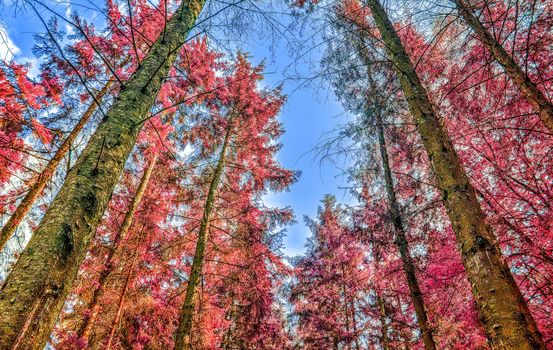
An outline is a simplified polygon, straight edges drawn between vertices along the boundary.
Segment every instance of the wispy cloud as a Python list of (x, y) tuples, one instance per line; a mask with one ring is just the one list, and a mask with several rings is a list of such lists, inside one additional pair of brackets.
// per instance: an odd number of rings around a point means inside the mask
[(15, 55), (21, 52), (20, 50), (10, 38), (8, 32), (2, 23), (0, 23), (0, 59), (9, 61), (13, 59)]

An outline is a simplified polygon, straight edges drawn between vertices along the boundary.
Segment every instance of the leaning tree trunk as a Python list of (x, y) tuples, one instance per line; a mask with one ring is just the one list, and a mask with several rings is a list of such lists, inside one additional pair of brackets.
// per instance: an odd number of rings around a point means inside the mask
[(184, 0), (168, 22), (164, 34), (159, 37), (137, 70), (130, 78), (85, 148), (27, 246), (0, 291), (0, 349), (42, 350), (49, 339), (51, 331), (67, 296), (112, 192), (118, 180), (144, 121), (154, 103), (161, 85), (202, 8), (205, 0)]
[[(382, 117), (380, 110), (383, 106), (379, 106), (379, 101), (372, 112), (367, 103), (367, 113), (374, 113), (377, 131), (379, 151), (382, 163), (382, 169), (384, 174), (385, 186), (388, 199), (389, 211), (393, 225), (395, 238), (394, 242), (400, 253), (403, 268), (417, 320), (421, 333), (424, 346), (426, 350), (436, 350), (436, 345), (432, 330), (430, 326), (422, 292), (416, 274), (416, 268), (409, 251), (409, 244), (406, 233), (404, 228), (398, 201), (397, 200), (389, 160)], [(359, 54), (367, 68), (368, 72), (368, 82), (370, 86), (376, 87), (370, 71), (371, 65), (367, 50), (360, 38), (365, 37), (362, 35), (355, 40)], [(378, 96), (374, 97), (379, 100)]]
[(525, 98), (535, 109), (543, 122), (548, 129), (553, 132), (553, 105), (545, 95), (522, 69), (514, 59), (505, 49), (502, 45), (484, 26), (475, 14), (470, 4), (465, 0), (453, 0), (458, 11), (468, 26), (472, 29), (479, 39), (490, 51), (493, 56), (503, 67), (509, 77), (519, 89)]
[(101, 308), (100, 301), (105, 290), (104, 288), (106, 281), (110, 279), (110, 276), (114, 270), (115, 264), (114, 257), (120, 248), (120, 243), (124, 241), (128, 233), (139, 205), (146, 191), (151, 175), (156, 163), (157, 157), (157, 153), (155, 153), (148, 166), (145, 170), (142, 176), (138, 187), (132, 199), (127, 212), (110, 248), (102, 271), (98, 280), (98, 286), (94, 291), (87, 308), (90, 311), (82, 317), (82, 322), (77, 331), (77, 336), (81, 339), (85, 340), (87, 343), (92, 329), (95, 324)]
[(226, 155), (232, 129), (229, 125), (224, 139), (222, 149), (208, 191), (199, 230), (195, 253), (192, 264), (186, 292), (184, 304), (183, 304), (175, 341), (175, 350), (191, 350), (191, 337), (192, 323), (196, 301), (196, 289), (200, 282), (201, 272), (202, 274), (207, 239), (210, 223), (211, 215), (220, 181), (226, 161)]
[(486, 223), (484, 215), (477, 200), (475, 190), (471, 185), (444, 127), (441, 123), (427, 94), (401, 41), (379, 0), (366, 0), (369, 6), (395, 69), (415, 123), (429, 157), (432, 168), (442, 192), (445, 206), (457, 239), (462, 258), (483, 325), (492, 349), (546, 349), (541, 335), (524, 299), (502, 255), (495, 236)]
[(113, 82), (112, 80), (109, 80), (98, 93), (91, 104), (84, 113), (78, 122), (57, 150), (55, 154), (49, 161), (36, 180), (29, 188), (28, 192), (19, 204), (17, 208), (3, 227), (0, 233), (0, 251), (4, 247), (19, 225), (31, 208), (48, 182), (52, 177), (59, 164), (70, 149), (70, 146), (87, 123), (96, 109), (96, 101), (101, 101), (104, 96), (109, 90)]

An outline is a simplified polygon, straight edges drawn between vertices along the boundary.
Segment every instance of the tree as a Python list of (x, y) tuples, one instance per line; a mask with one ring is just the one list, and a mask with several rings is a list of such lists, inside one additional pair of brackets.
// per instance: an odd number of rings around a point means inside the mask
[[(39, 196), (49, 180), (50, 180), (58, 166), (65, 156), (78, 135), (92, 116), (96, 108), (96, 102), (93, 102), (83, 114), (79, 121), (67, 136), (48, 163), (41, 172), (34, 183), (29, 187), (28, 192), (11, 215), (9, 219), (3, 227), (0, 233), (0, 249), (4, 247), (7, 242)], [(109, 90), (112, 82), (110, 79), (93, 99), (99, 102)]]
[(476, 14), (477, 8), (487, 6), (488, 1), (483, 1), (484, 5), (476, 6), (465, 0), (453, 0), (454, 3), (460, 15), (464, 20), (466, 24), (470, 27), (482, 43), (486, 46), (493, 56), (503, 67), (507, 74), (516, 85), (527, 100), (536, 110), (545, 126), (551, 131), (553, 131), (553, 105), (546, 95), (542, 92), (528, 74), (523, 71), (523, 70), (515, 60), (507, 51), (500, 42), (482, 23), (478, 18)]
[[(204, 268), (205, 254), (208, 237), (213, 235), (213, 211), (217, 204), (216, 198), (224, 198), (219, 191), (222, 185), (233, 187), (235, 183), (238, 187), (234, 190), (245, 197), (236, 200), (235, 210), (247, 212), (250, 196), (255, 196), (269, 188), (276, 190), (285, 190), (293, 182), (293, 173), (282, 168), (274, 159), (274, 154), (279, 148), (273, 144), (281, 133), (280, 126), (275, 118), (284, 100), (277, 91), (259, 91), (255, 83), (261, 79), (261, 67), (252, 67), (243, 55), (237, 55), (236, 63), (231, 66), (231, 73), (226, 78), (228, 89), (218, 91), (221, 101), (216, 107), (216, 115), (197, 125), (200, 130), (193, 132), (202, 140), (204, 147), (209, 144), (208, 150), (217, 154), (214, 160), (215, 167), (210, 173), (204, 201), (200, 206), (202, 214), (199, 225), (192, 264), (190, 270), (184, 302), (176, 335), (175, 349), (190, 349), (192, 341), (191, 336), (194, 311), (197, 306), (197, 291)], [(225, 172), (228, 167), (236, 168), (232, 174)], [(228, 181), (222, 182), (224, 173)], [(254, 223), (259, 219), (253, 217)]]
[(0, 317), (0, 347), (13, 348), (42, 349), (48, 339), (56, 318), (61, 309), (109, 198), (118, 179), (142, 124), (154, 102), (163, 80), (174, 61), (178, 50), (192, 27), (203, 6), (204, 1), (183, 1), (169, 21), (163, 34), (156, 41), (138, 69), (133, 73), (87, 145), (29, 243), (2, 287), (0, 298), (0, 307), (3, 311)]
[[(77, 137), (89, 122), (94, 113), (102, 109), (101, 103), (103, 98), (111, 92), (113, 84), (127, 75), (125, 71), (134, 71), (148, 50), (133, 51), (137, 48), (150, 48), (149, 44), (155, 40), (155, 34), (159, 34), (159, 26), (163, 24), (163, 16), (152, 15), (155, 9), (144, 2), (135, 3), (136, 14), (122, 15), (116, 3), (108, 1), (108, 19), (111, 35), (105, 38), (77, 17), (73, 25), (79, 32), (80, 40), (67, 48), (61, 48), (57, 38), (62, 36), (58, 29), (57, 21), (51, 21), (47, 27), (48, 35), (39, 36), (34, 51), (47, 60), (42, 67), (44, 77), (52, 76), (57, 73), (64, 78), (63, 91), (70, 91), (71, 96), (75, 94), (74, 89), (84, 88), (85, 92), (78, 103), (82, 103), (86, 99), (92, 100), (82, 115), (33, 182), (29, 186), (26, 194), (3, 227), (0, 236), (0, 248), (2, 248), (29, 211), (55, 173), (57, 167), (70, 150)], [(133, 22), (142, 24), (141, 31), (147, 34), (134, 38)], [(100, 80), (104, 74), (106, 82), (100, 85), (97, 92), (91, 90), (92, 80)], [(66, 113), (70, 114), (73, 109), (80, 110), (69, 101), (65, 101)], [(106, 65), (105, 57), (110, 57), (113, 63)], [(54, 80), (50, 78), (51, 89), (55, 87)], [(56, 90), (63, 90), (60, 85)], [(113, 53), (114, 47), (119, 50)]]
[(291, 339), (284, 326), (285, 322), (283, 313), (276, 304), (277, 291), (282, 285), (283, 279), (291, 274), (290, 269), (282, 263), (281, 258), (271, 250), (269, 242), (275, 237), (268, 238), (266, 228), (247, 224), (238, 227), (232, 241), (227, 260), (234, 268), (228, 269), (226, 278), (221, 279), (218, 289), (222, 294), (221, 298), (227, 306), (226, 317), (229, 323), (225, 331), (222, 343), (218, 344), (223, 350), (242, 349), (291, 349)]
[(296, 280), (292, 288), (291, 299), (294, 306), (294, 312), (299, 316), (297, 333), (302, 345), (305, 349), (337, 349), (344, 348), (361, 349), (361, 334), (366, 326), (363, 319), (359, 314), (362, 302), (368, 292), (368, 278), (364, 264), (365, 256), (363, 249), (352, 232), (345, 223), (344, 209), (338, 206), (334, 197), (328, 195), (322, 202), (317, 221), (305, 220), (313, 233), (313, 237), (309, 242), (307, 255), (299, 260), (296, 266)]
[[(550, 211), (547, 204), (551, 195), (544, 175), (551, 166), (551, 155), (542, 151), (550, 148), (551, 138), (534, 115), (534, 109), (519, 92), (517, 86), (490, 61), (490, 55), (485, 46), (476, 41), (467, 46), (467, 39), (457, 33), (464, 28), (453, 27), (443, 32), (435, 46), (429, 50), (445, 58), (455, 52), (460, 56), (458, 61), (442, 66), (440, 74), (424, 74), (430, 78), (425, 84), (433, 87), (431, 94), (435, 103), (442, 107), (444, 121), (450, 130), (458, 130), (455, 140), (455, 146), (476, 190), (488, 220), (498, 238), (498, 242), (547, 344), (551, 339), (549, 321), (544, 315), (549, 313), (551, 308), (550, 298), (551, 292), (546, 281), (551, 273), (551, 248), (547, 240)], [(549, 60), (549, 54), (534, 42), (547, 38), (536, 34), (529, 39), (529, 60), (537, 65), (530, 65), (543, 72), (543, 79), (547, 79), (548, 70), (542, 70), (541, 59)], [(510, 28), (505, 34), (513, 31), (510, 16), (501, 16), (497, 23), (506, 22), (505, 27)], [(523, 56), (527, 46), (516, 40), (522, 48), (515, 51)], [(535, 26), (544, 26), (539, 20)], [(498, 11), (497, 16), (505, 12)], [(541, 32), (534, 28), (532, 32)]]
[(361, 59), (365, 62), (367, 71), (369, 90), (377, 95), (372, 102), (368, 98), (366, 109), (366, 113), (370, 115), (374, 114), (378, 143), (378, 147), (382, 165), (382, 170), (384, 177), (389, 209), (389, 219), (393, 224), (395, 236), (394, 242), (399, 250), (411, 298), (415, 311), (425, 347), (427, 350), (436, 349), (436, 344), (433, 337), (426, 310), (423, 295), (421, 291), (416, 273), (416, 269), (409, 251), (409, 245), (395, 192), (384, 129), (384, 123), (382, 111), (385, 107), (386, 96), (378, 96), (379, 92), (371, 75), (371, 61), (363, 42), (357, 39), (358, 45), (358, 53)]
[[(492, 347), (511, 346), (522, 346), (526, 348), (545, 348), (544, 344), (535, 322), (497, 245), (495, 236), (486, 223), (484, 215), (477, 200), (475, 191), (469, 181), (447, 134), (438, 119), (436, 113), (396, 31), (379, 2), (370, 0), (368, 5), (396, 70), (402, 89), (428, 154), (432, 167), (442, 191), (445, 205), (460, 247), (468, 278), (471, 283), (481, 318)], [(507, 306), (504, 300), (510, 300)]]
[[(4, 188), (9, 180), (23, 170), (29, 170), (25, 165), (27, 160), (38, 155), (35, 151), (39, 147), (34, 147), (24, 140), (27, 134), (31, 131), (41, 144), (48, 145), (52, 142), (54, 135), (48, 128), (44, 126), (38, 118), (39, 111), (61, 104), (59, 92), (60, 88), (57, 80), (43, 73), (38, 82), (28, 77), (29, 67), (12, 62), (0, 64), (0, 95), (2, 99), (0, 110), (2, 117), (0, 121), (0, 130), (1, 136), (0, 145), (1, 149), (0, 158), (1, 165), (0, 184)], [(6, 213), (6, 206), (13, 206), (12, 199), (9, 195), (2, 195), (1, 212)], [(0, 237), (0, 249), (4, 246), (9, 236), (2, 233)]]

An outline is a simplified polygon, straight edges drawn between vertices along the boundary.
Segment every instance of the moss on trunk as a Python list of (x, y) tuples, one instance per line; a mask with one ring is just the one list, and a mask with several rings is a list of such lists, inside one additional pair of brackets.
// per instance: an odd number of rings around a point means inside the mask
[(71, 288), (87, 249), (135, 142), (143, 121), (150, 111), (161, 85), (174, 61), (178, 50), (185, 41), (206, 0), (185, 0), (179, 7), (167, 24), (166, 35), (159, 37), (139, 67), (125, 85), (67, 177), (62, 187), (0, 291), (0, 349), (42, 350), (47, 342), (58, 315)]
[(60, 146), (54, 155), (49, 161), (36, 180), (29, 188), (27, 193), (7, 222), (2, 228), (0, 235), (0, 251), (10, 238), (42, 192), (48, 182), (52, 177), (58, 166), (70, 149), (71, 145), (92, 116), (97, 107), (95, 101), (101, 101), (111, 87), (113, 81), (109, 80), (98, 93), (91, 104), (83, 114), (78, 122)]
[(394, 28), (381, 4), (378, 0), (367, 0), (373, 16), (396, 72), (411, 113), (427, 153), (438, 184), (443, 194), (443, 200), (455, 234), (482, 323), (485, 329), (492, 349), (515, 349), (519, 350), (546, 349), (535, 322), (519, 289), (503, 257), (494, 235), (486, 223), (484, 215), (477, 200), (475, 191), (467, 177), (445, 129), (439, 120), (438, 116)]
[(83, 339), (88, 342), (92, 329), (95, 324), (101, 308), (100, 301), (105, 290), (106, 281), (113, 279), (112, 275), (116, 261), (115, 256), (120, 250), (120, 244), (125, 240), (133, 221), (135, 214), (142, 199), (146, 191), (151, 175), (156, 163), (157, 157), (156, 153), (145, 170), (142, 176), (138, 187), (125, 215), (122, 223), (109, 249), (106, 261), (98, 279), (98, 287), (93, 291), (92, 296), (88, 304), (89, 313), (84, 316), (81, 312), (76, 316), (81, 318), (77, 333), (78, 337)]

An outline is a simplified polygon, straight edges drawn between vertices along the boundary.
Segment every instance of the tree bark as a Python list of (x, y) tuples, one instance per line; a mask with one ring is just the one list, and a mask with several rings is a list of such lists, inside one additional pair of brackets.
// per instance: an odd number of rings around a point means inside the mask
[(425, 349), (430, 350), (436, 350), (436, 344), (433, 337), (432, 329), (430, 326), (422, 292), (416, 274), (416, 268), (409, 251), (409, 245), (404, 228), (398, 203), (393, 185), (393, 181), (389, 161), (382, 119), (377, 110), (377, 128), (379, 147), (384, 174), (386, 191), (388, 197), (389, 207), (394, 229), (395, 237), (394, 241), (399, 250), (402, 263), (412, 302), (414, 307), (417, 320), (421, 333)]
[(443, 200), (454, 231), (456, 235), (463, 262), (478, 308), (480, 317), (492, 349), (545, 349), (544, 343), (526, 303), (503, 257), (494, 234), (486, 224), (485, 217), (477, 200), (475, 191), (468, 179), (444, 127), (443, 127), (403, 45), (379, 0), (366, 0), (385, 44), (424, 146), (428, 154), (431, 166), (443, 195)]
[(153, 170), (157, 160), (157, 153), (155, 153), (146, 169), (145, 169), (135, 194), (131, 201), (128, 210), (109, 250), (104, 267), (98, 279), (98, 286), (94, 291), (88, 306), (89, 314), (82, 316), (82, 322), (77, 333), (78, 337), (84, 340), (88, 343), (89, 337), (92, 329), (100, 312), (101, 306), (99, 302), (105, 290), (104, 286), (107, 280), (109, 280), (115, 266), (114, 256), (119, 252), (121, 242), (124, 241), (132, 224), (134, 217), (146, 190)]
[(382, 329), (382, 345), (384, 350), (390, 350), (390, 346), (389, 342), (388, 331), (387, 317), (385, 305), (383, 300), (378, 291), (376, 291), (377, 298), (377, 302), (380, 316), (380, 321)]
[(217, 165), (212, 178), (208, 191), (203, 214), (200, 224), (197, 243), (190, 274), (188, 281), (185, 299), (182, 309), (176, 336), (175, 345), (175, 350), (191, 350), (191, 346), (190, 342), (191, 338), (192, 323), (196, 301), (196, 289), (200, 282), (202, 272), (208, 233), (210, 226), (211, 215), (218, 188), (225, 164), (230, 138), (232, 128), (229, 126), (224, 139), (222, 148)]
[(553, 133), (553, 105), (544, 94), (523, 70), (497, 39), (486, 29), (475, 14), (470, 4), (465, 0), (453, 0), (459, 13), (466, 23), (473, 31), (479, 39), (490, 51), (496, 61), (500, 63), (509, 77), (519, 89), (524, 97), (534, 108), (547, 128)]
[[(400, 257), (402, 261), (402, 265), (410, 294), (410, 298), (413, 305), (423, 341), (424, 346), (426, 350), (434, 350), (437, 348), (429, 322), (422, 292), (416, 274), (416, 268), (409, 251), (409, 244), (406, 233), (404, 228), (399, 205), (395, 192), (385, 136), (381, 111), (384, 106), (381, 106), (381, 100), (378, 96), (374, 96), (377, 100), (375, 105), (372, 109), (368, 100), (367, 103), (367, 113), (374, 114), (377, 132), (379, 152), (381, 158), (390, 215), (392, 221), (395, 237), (394, 242), (400, 253)], [(371, 62), (366, 48), (361, 40), (355, 40), (359, 55), (363, 60), (368, 72), (368, 82), (370, 86), (376, 87), (371, 74)]]
[(174, 61), (178, 52), (203, 7), (205, 0), (184, 0), (167, 24), (166, 33), (158, 38), (136, 72), (131, 76), (85, 148), (27, 246), (0, 290), (0, 349), (42, 350), (47, 342), (58, 315), (71, 288), (87, 249), (135, 142), (138, 134), (155, 100), (162, 83)]
[(8, 241), (42, 192), (49, 180), (51, 179), (59, 164), (70, 149), (71, 145), (92, 116), (97, 107), (95, 101), (101, 101), (111, 87), (113, 81), (109, 80), (98, 93), (93, 101), (84, 113), (78, 122), (57, 150), (53, 157), (49, 161), (36, 180), (29, 188), (27, 193), (7, 222), (3, 227), (0, 233), (0, 249), (1, 251)]

